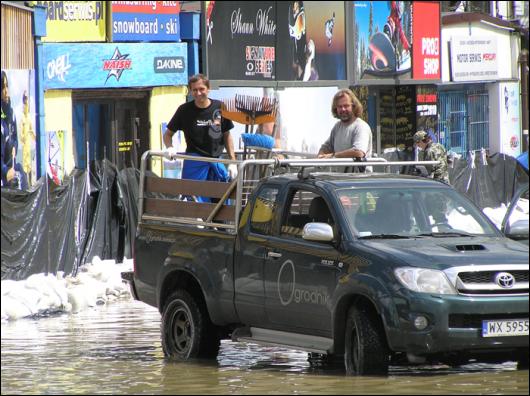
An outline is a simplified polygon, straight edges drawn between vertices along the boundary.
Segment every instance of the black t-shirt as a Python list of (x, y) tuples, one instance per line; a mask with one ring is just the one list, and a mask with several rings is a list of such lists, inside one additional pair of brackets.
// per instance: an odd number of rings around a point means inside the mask
[(183, 130), (187, 146), (186, 153), (196, 153), (202, 156), (213, 157), (219, 157), (224, 149), (224, 142), (223, 135), (234, 127), (233, 121), (221, 117), (221, 102), (217, 100), (211, 99), (211, 104), (206, 108), (198, 108), (193, 100), (179, 106), (166, 128), (174, 132)]

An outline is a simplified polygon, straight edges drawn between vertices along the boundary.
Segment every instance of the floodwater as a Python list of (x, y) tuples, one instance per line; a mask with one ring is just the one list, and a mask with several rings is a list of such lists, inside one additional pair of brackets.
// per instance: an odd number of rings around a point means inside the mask
[(223, 341), (217, 361), (176, 363), (164, 360), (160, 339), (160, 316), (156, 310), (142, 303), (133, 300), (103, 306), (76, 314), (36, 319), (22, 319), (1, 325), (1, 394), (8, 394), (212, 394), (528, 394), (529, 382), (529, 370), (518, 371), (513, 361), (500, 365), (472, 364), (456, 369), (445, 366), (392, 367), (388, 377), (349, 377), (340, 372), (311, 368), (307, 360), (307, 354), (299, 351)]

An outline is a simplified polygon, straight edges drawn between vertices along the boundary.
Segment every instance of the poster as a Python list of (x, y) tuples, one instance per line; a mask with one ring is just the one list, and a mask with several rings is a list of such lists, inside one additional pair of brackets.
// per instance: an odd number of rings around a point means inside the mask
[(412, 1), (354, 1), (354, 25), (353, 29), (356, 40), (354, 59), (354, 73), (359, 80), (368, 79), (393, 78), (397, 76), (411, 78), (412, 30)]
[(441, 77), (440, 61), (441, 57), (440, 32), (440, 3), (436, 2), (414, 1), (412, 6), (413, 8), (413, 39), (412, 44), (413, 66), (413, 72), (412, 77), (415, 79), (428, 79), (439, 80)]
[(321, 2), (309, 1), (270, 2), (207, 1), (206, 6), (206, 31), (204, 36), (207, 53), (208, 76), (213, 80), (262, 81), (285, 81), (346, 80), (345, 16), (344, 2), (338, 1)]
[(500, 108), (499, 109), (500, 134), (501, 140), (501, 152), (508, 155), (515, 157), (521, 154), (521, 126), (520, 113), (519, 84), (516, 82), (509, 82), (505, 83), (499, 83)]
[[(264, 96), (275, 98), (278, 102), (279, 106), (276, 118), (277, 127), (276, 132), (276, 147), (287, 151), (302, 152), (316, 155), (321, 146), (328, 137), (333, 126), (338, 120), (332, 117), (331, 106), (333, 97), (337, 91), (337, 87), (293, 87), (275, 91), (270, 88), (247, 87), (243, 88), (226, 88), (210, 91), (210, 97), (218, 100), (231, 99), (238, 95), (245, 95), (260, 98)], [(236, 151), (244, 148), (241, 136), (247, 129), (245, 125), (234, 122), (234, 128), (231, 133)]]
[(398, 150), (412, 150), (413, 146), (413, 136), (416, 131), (416, 120), (415, 97), (415, 86), (397, 86), (396, 89), (395, 105), (396, 111), (396, 143)]
[(64, 166), (64, 146), (65, 130), (59, 130), (55, 131), (47, 131), (47, 169), (48, 177), (53, 180), (55, 184), (60, 185), (63, 180), (65, 171)]
[(7, 69), (2, 71), (2, 117), (1, 121), (2, 137), (2, 150), (1, 157), (2, 165), (1, 186), (25, 190), (37, 181), (36, 140), (35, 85), (35, 70), (21, 69)]
[(275, 81), (275, 69), (276, 17), (275, 2), (269, 1), (262, 2), (216, 1), (208, 1), (206, 5), (206, 38), (208, 70), (209, 78), (213, 80), (242, 80)]
[(324, 2), (310, 1), (283, 1), (277, 3), (277, 41), (276, 50), (277, 80), (284, 81), (346, 80), (345, 10), (343, 1), (328, 1)]
[(388, 150), (396, 150), (395, 129), (395, 91), (394, 87), (389, 89), (380, 89), (380, 102), (379, 106), (380, 118), (380, 125), (381, 147), (383, 151)]
[(437, 104), (438, 94), (436, 86), (416, 86), (416, 129), (426, 131), (434, 142), (438, 142), (438, 108)]

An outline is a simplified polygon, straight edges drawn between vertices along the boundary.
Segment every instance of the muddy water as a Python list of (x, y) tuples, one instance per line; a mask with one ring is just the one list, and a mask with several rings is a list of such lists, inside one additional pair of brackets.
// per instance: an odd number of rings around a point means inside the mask
[(223, 342), (217, 361), (185, 363), (168, 362), (164, 360), (159, 335), (160, 317), (157, 311), (139, 302), (128, 300), (73, 315), (63, 315), (35, 320), (25, 319), (1, 325), (1, 394), (27, 393), (50, 394), (266, 394), (528, 394), (529, 371), (516, 371), (515, 363), (509, 362), (501, 365), (471, 364), (455, 370), (446, 366), (392, 367), (389, 377), (347, 377), (343, 373), (310, 368), (306, 353), (280, 348), (269, 348), (252, 344)]

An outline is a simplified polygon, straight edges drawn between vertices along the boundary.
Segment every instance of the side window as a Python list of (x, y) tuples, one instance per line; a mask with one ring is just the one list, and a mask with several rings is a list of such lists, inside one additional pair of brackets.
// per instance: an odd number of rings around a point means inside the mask
[[(290, 202), (282, 220), (281, 233), (282, 235), (302, 238), (302, 234), (305, 224), (312, 222), (325, 222), (332, 224), (333, 220), (323, 198), (313, 192), (301, 190), (295, 190), (290, 195)], [(322, 205), (317, 205), (319, 203)]]
[(253, 209), (252, 214), (250, 227), (252, 232), (268, 235), (272, 234), (272, 228), (273, 218), (277, 205), (278, 188), (274, 187), (263, 187), (256, 198)]

